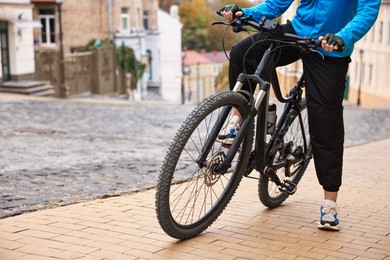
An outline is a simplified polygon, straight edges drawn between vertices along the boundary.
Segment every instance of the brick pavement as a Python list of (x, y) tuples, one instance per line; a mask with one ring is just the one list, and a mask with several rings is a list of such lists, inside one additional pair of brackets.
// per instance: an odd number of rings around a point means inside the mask
[(305, 174), (296, 194), (287, 200), (283, 206), (270, 210), (261, 205), (257, 196), (257, 181), (252, 179), (244, 179), (228, 207), (214, 224), (202, 235), (186, 241), (179, 241), (166, 236), (157, 223), (154, 207), (154, 189), (111, 198), (98, 200), (29, 213), (0, 220), (0, 259), (196, 259), (390, 259), (390, 228), (388, 223), (390, 212), (390, 174), (386, 163), (390, 148), (390, 138), (358, 146), (347, 148), (345, 152), (345, 164), (344, 183), (339, 197), (341, 232), (329, 232), (316, 229), (319, 213), (319, 205), (322, 200), (322, 193), (315, 176), (312, 162)]

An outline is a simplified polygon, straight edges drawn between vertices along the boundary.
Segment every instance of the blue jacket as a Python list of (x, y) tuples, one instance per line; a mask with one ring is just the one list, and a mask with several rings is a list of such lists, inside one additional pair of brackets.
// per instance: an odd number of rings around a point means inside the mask
[[(342, 57), (350, 56), (353, 50), (354, 44), (359, 40), (367, 33), (374, 23), (378, 15), (380, 4), (380, 0), (301, 0), (295, 15), (291, 21), (294, 29), (299, 36), (307, 36), (316, 39), (320, 36), (324, 36), (328, 33), (336, 34), (344, 41), (346, 49), (342, 52), (325, 52), (321, 47), (320, 50), (325, 56)], [(271, 19), (281, 16), (288, 8), (294, 0), (265, 0), (263, 3), (249, 8), (243, 8), (244, 15), (247, 16), (251, 15), (255, 21), (259, 21), (264, 16)]]

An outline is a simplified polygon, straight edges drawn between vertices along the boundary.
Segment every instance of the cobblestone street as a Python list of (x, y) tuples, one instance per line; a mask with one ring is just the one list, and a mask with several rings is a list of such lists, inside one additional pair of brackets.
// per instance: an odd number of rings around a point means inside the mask
[[(176, 131), (188, 113), (192, 110), (192, 106), (153, 102), (136, 103), (127, 101), (117, 101), (101, 102), (97, 99), (90, 103), (86, 100), (26, 99), (0, 99), (0, 218), (14, 215), (22, 212), (62, 205), (98, 198), (113, 196), (155, 186), (161, 163), (167, 148)], [(390, 109), (365, 109), (346, 104), (345, 109), (346, 146), (358, 145), (390, 136)]]

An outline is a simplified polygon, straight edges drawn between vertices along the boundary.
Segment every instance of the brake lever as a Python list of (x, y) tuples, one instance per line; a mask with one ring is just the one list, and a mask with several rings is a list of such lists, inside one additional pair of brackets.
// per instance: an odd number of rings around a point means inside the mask
[(312, 52), (317, 54), (321, 56), (324, 61), (324, 56), (318, 49), (318, 47), (322, 46), (321, 45), (321, 41), (319, 41), (318, 39), (313, 41), (315, 42), (310, 46), (309, 45), (309, 50)]
[(296, 42), (301, 46), (301, 53), (306, 54), (310, 53), (314, 53), (320, 55), (324, 60), (324, 55), (318, 50), (318, 46), (319, 48), (321, 43), (319, 40), (314, 40), (313, 38), (312, 42), (311, 40), (309, 45), (307, 42), (308, 41), (302, 40), (302, 41), (300, 40)]
[(324, 56), (321, 52), (316, 49), (309, 48), (310, 51), (321, 56), (322, 58), (322, 60), (324, 60)]
[(219, 21), (215, 21), (211, 24), (214, 25), (221, 25), (232, 26), (233, 30), (233, 32), (237, 33), (243, 31), (247, 31), (247, 30), (243, 25), (244, 22), (250, 18), (244, 17), (240, 18), (235, 18), (232, 20), (228, 22)]
[(226, 26), (230, 25), (230, 23), (221, 21), (216, 21), (212, 22), (212, 25), (226, 25)]

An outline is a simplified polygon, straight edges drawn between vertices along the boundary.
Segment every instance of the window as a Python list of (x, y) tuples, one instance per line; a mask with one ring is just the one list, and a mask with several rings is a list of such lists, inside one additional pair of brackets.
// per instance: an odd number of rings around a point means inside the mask
[(379, 27), (379, 43), (382, 43), (382, 40), (383, 36), (382, 38), (383, 34), (383, 21), (381, 21)]
[(374, 42), (375, 40), (375, 23), (372, 27), (371, 32), (372, 30), (372, 37), (371, 41)]
[(9, 43), (8, 36), (9, 38), (8, 26), (8, 22), (2, 21), (0, 21), (0, 49), (1, 63), (0, 61), (2, 71), (3, 81), (7, 81), (11, 80), (10, 66), (9, 51)]
[(126, 32), (130, 32), (130, 9), (128, 8), (121, 8), (120, 23), (120, 27), (121, 31)]
[(55, 13), (54, 9), (40, 9), (39, 12), (39, 19), (42, 25), (41, 31), (41, 35), (40, 40), (41, 44), (55, 44), (56, 42), (55, 27)]
[(146, 54), (148, 61), (149, 76), (149, 80), (152, 80), (153, 73), (152, 66), (152, 52), (151, 50), (147, 50), (146, 53)]
[(144, 11), (143, 20), (144, 29), (147, 30), (149, 29), (149, 20), (150, 18), (149, 11), (145, 10), (147, 11)]

